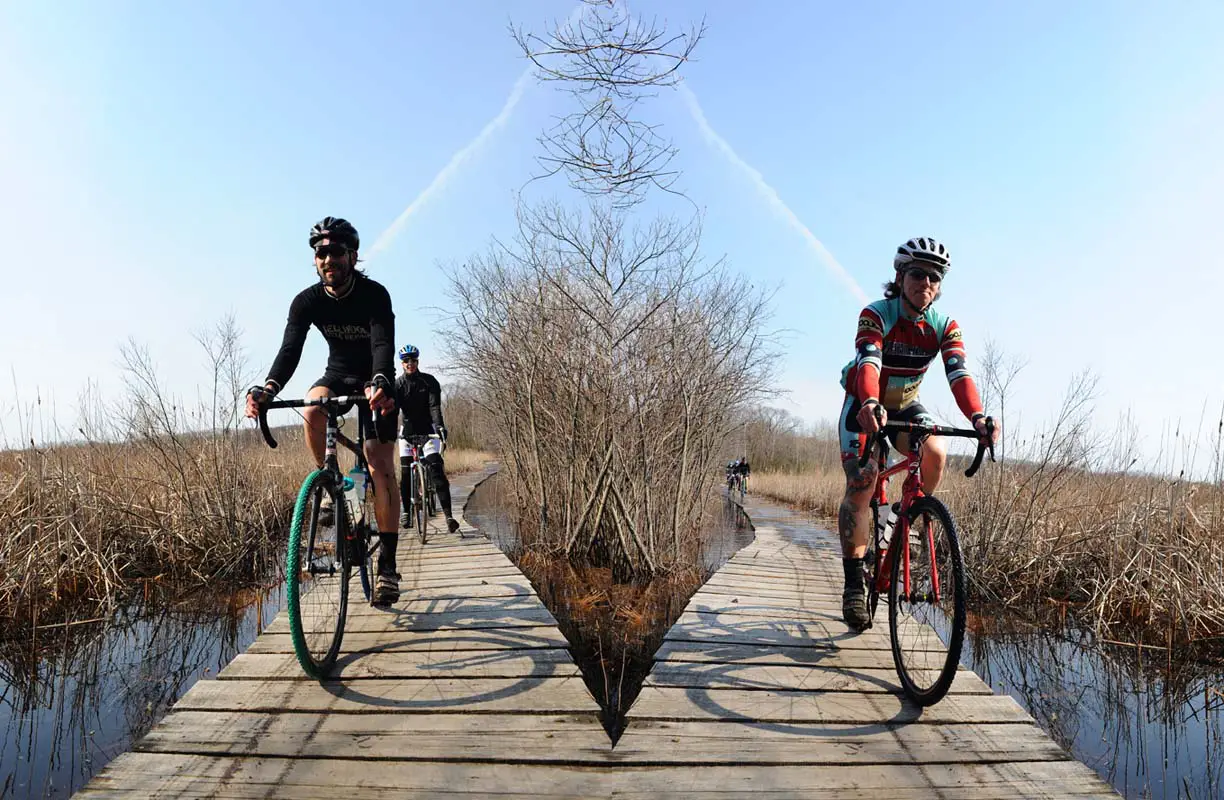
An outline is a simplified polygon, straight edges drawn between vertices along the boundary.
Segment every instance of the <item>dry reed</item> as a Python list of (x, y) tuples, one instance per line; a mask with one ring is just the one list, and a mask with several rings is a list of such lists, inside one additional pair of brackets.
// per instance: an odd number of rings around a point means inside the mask
[[(131, 596), (134, 585), (174, 585), (178, 590), (230, 588), (266, 583), (277, 578), (291, 509), (301, 480), (315, 467), (304, 444), (301, 425), (292, 424), (275, 432), (281, 447), (269, 450), (251, 424), (237, 416), (245, 384), (239, 334), (231, 319), (199, 338), (207, 353), (213, 377), (212, 395), (192, 411), (165, 395), (146, 350), (131, 344), (122, 351), (128, 395), (109, 409), (86, 399), (77, 432), (85, 441), (68, 442), (52, 421), (59, 443), (0, 452), (0, 613), (10, 622), (0, 627), (0, 640), (37, 626), (106, 615), (118, 599)], [(447, 449), (448, 472), (476, 469), (491, 457), (478, 451)]]

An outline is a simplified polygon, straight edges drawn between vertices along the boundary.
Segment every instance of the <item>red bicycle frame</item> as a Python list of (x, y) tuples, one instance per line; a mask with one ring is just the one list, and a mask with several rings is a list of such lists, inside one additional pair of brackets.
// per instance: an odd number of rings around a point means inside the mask
[[(902, 460), (890, 467), (885, 468), (885, 454), (881, 452), (878, 462), (882, 470), (877, 481), (874, 498), (881, 513), (887, 513), (889, 506), (887, 499), (886, 485), (889, 478), (903, 471), (909, 472), (902, 486), (902, 497), (892, 535), (875, 576), (876, 590), (880, 595), (888, 594), (894, 544), (900, 540), (908, 545), (910, 524), (906, 513), (915, 501), (924, 495), (921, 474), (921, 455), (912, 451), (904, 456)], [(902, 548), (903, 597), (910, 598), (910, 567), (909, 546)], [(940, 592), (938, 572), (932, 563), (932, 602), (940, 602)], [(928, 551), (934, 558), (934, 545), (929, 527), (925, 532), (928, 539)]]
[[(899, 463), (886, 468), (887, 447), (882, 447), (876, 458), (881, 470), (876, 486), (874, 497), (877, 509), (888, 509), (886, 485), (889, 478), (903, 471), (909, 472), (902, 486), (902, 496), (892, 536), (882, 559), (877, 555), (877, 568), (875, 578), (875, 589), (879, 595), (886, 594), (890, 588), (889, 577), (891, 573), (894, 543), (901, 541), (907, 544), (902, 550), (903, 600), (912, 601), (910, 579), (909, 538), (910, 526), (907, 512), (918, 499), (924, 496), (921, 474), (921, 452), (912, 446)], [(986, 451), (994, 461), (994, 448), (991, 440), (994, 424), (992, 418), (986, 418), (987, 434), (982, 438), (976, 430), (956, 429), (938, 425), (925, 425), (907, 422), (889, 422), (877, 434), (867, 437), (866, 446), (859, 463), (864, 467), (872, 454), (877, 437), (882, 437), (887, 430), (909, 433), (912, 438), (916, 434), (980, 438), (973, 463), (965, 472), (966, 477), (972, 477), (978, 469)], [(940, 591), (938, 571), (932, 563), (932, 595), (921, 600), (940, 603)], [(927, 539), (927, 551), (934, 560), (935, 552), (933, 536), (929, 527), (925, 532)]]

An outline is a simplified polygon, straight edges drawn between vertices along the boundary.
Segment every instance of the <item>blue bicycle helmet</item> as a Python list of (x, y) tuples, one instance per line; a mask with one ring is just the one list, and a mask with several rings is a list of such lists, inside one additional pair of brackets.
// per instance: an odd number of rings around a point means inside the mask
[(402, 347), (398, 352), (398, 356), (401, 361), (410, 358), (419, 359), (420, 352), (418, 348), (410, 344), (409, 344)]

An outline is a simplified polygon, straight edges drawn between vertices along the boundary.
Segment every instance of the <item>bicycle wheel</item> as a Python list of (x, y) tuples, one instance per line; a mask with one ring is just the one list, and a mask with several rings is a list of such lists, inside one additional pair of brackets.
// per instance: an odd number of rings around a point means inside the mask
[[(296, 656), (306, 674), (317, 679), (325, 678), (334, 665), (341, 645), (347, 609), (348, 588), (351, 566), (343, 547), (349, 524), (345, 500), (332, 471), (316, 470), (303, 483), (296, 502), (289, 537), (287, 563), (287, 601), (291, 638)], [(336, 522), (329, 526), (319, 525), (319, 508), (324, 497), (330, 497)]]
[(377, 570), (377, 556), (381, 541), (377, 534), (377, 530), (372, 528), (369, 521), (374, 518), (375, 512), (372, 503), (367, 500), (362, 503), (359, 519), (355, 525), (350, 543), (350, 551), (356, 556), (352, 560), (357, 562), (363, 595), (367, 602), (371, 601)]
[(428, 518), (425, 507), (424, 486), (424, 477), (422, 465), (418, 461), (413, 470), (413, 490), (412, 494), (415, 516), (419, 538), (422, 545), (427, 543), (427, 522)]
[[(896, 669), (905, 693), (919, 705), (928, 707), (943, 698), (951, 685), (959, 664), (966, 621), (965, 584), (961, 551), (953, 521), (945, 506), (935, 497), (922, 497), (906, 512), (909, 523), (908, 541), (898, 541), (899, 527), (894, 529), (889, 595), (890, 636)], [(909, 582), (908, 595), (904, 575), (906, 545), (908, 549)]]
[(425, 500), (426, 516), (433, 517), (437, 512), (437, 499), (432, 476), (432, 468), (427, 464), (423, 464), (423, 477), (425, 489)]

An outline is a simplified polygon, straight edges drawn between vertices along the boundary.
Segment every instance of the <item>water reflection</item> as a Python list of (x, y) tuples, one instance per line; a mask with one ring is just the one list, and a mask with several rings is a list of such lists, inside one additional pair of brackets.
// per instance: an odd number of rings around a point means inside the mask
[(26, 631), (21, 640), (5, 639), (0, 656), (0, 724), (4, 745), (0, 757), (0, 797), (67, 797), (154, 725), (169, 707), (200, 678), (214, 674), (253, 641), (259, 630), (273, 618), (283, 603), (283, 589), (212, 596), (198, 594), (181, 601), (158, 598), (133, 602), (101, 620), (49, 626)]
[(963, 661), (995, 688), (1016, 698), (1058, 743), (1090, 766), (1125, 796), (1136, 798), (1224, 798), (1224, 667), (1193, 662), (1173, 662), (1161, 650), (1100, 642), (1090, 632), (1059, 623), (1055, 631), (1023, 623), (972, 618)]
[(588, 687), (602, 709), (601, 719), (614, 744), (626, 726), (626, 713), (637, 696), (666, 633), (677, 620), (695, 591), (738, 550), (753, 541), (755, 534), (740, 506), (723, 501), (695, 550), (692, 564), (640, 584), (615, 583), (610, 569), (576, 566), (565, 558), (524, 551), (509, 508), (508, 493), (500, 476), (494, 476), (478, 486), (464, 511), (465, 517), (493, 540), (524, 572), (570, 644), (570, 651)]

